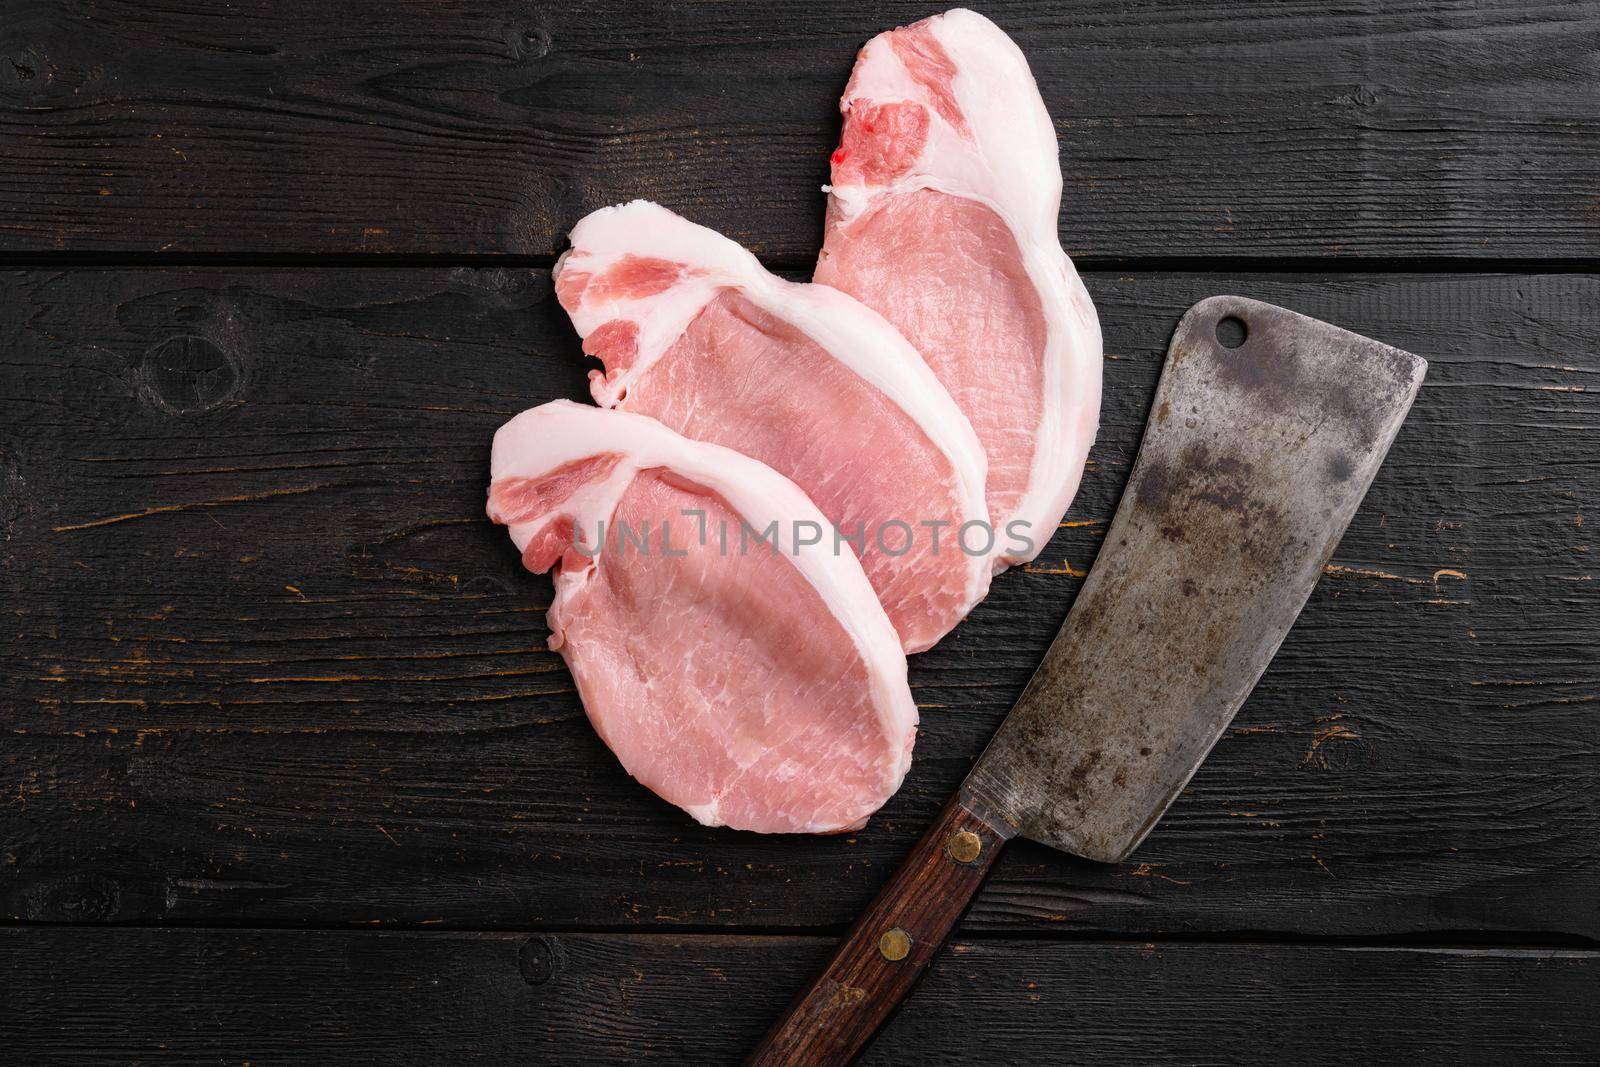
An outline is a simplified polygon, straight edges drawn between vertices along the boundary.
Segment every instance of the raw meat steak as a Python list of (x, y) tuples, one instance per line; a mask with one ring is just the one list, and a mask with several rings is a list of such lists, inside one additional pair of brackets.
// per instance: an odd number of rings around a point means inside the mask
[[(1056, 229), (1062, 188), (1055, 133), (1022, 53), (1004, 33), (979, 14), (959, 9), (875, 37), (860, 53), (840, 105), (845, 117), (840, 146), (834, 151), (825, 240), (813, 280), (842, 289), (883, 314), (911, 341), (965, 411), (988, 453), (988, 511), (1002, 538), (1001, 565), (1029, 560), (1047, 543), (1075, 493), (1098, 422), (1102, 352), (1098, 321), (1087, 293), (1059, 242)], [(1016, 520), (1032, 547), (1006, 536)]]
[(854, 555), (803, 542), (796, 521), (819, 529), (826, 520), (800, 489), (765, 465), (727, 449), (681, 437), (650, 418), (558, 401), (521, 413), (495, 434), (488, 514), (507, 527), (530, 572), (554, 571), (550, 646), (565, 656), (592, 724), (632, 776), (703, 823), (767, 832), (832, 832), (857, 828), (898, 788), (909, 765), (917, 720), (896, 635)]
[(827, 538), (838, 551), (856, 552), (908, 652), (926, 650), (958, 623), (987, 592), (994, 539), (986, 525), (984, 454), (965, 416), (917, 353), (881, 316), (834, 289), (778, 279), (738, 244), (650, 202), (639, 201), (594, 212), (574, 227), (571, 249), (555, 267), (556, 291), (591, 353), (606, 367), (589, 375), (597, 403), (654, 417), (682, 434), (736, 449), (771, 466), (797, 483), (850, 540)]

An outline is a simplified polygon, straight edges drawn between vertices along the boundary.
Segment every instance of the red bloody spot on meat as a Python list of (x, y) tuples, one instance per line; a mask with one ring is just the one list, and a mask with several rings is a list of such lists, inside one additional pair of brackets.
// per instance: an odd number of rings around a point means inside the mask
[(837, 184), (863, 183), (888, 184), (910, 171), (921, 155), (926, 143), (929, 118), (927, 112), (921, 105), (904, 100), (884, 104), (866, 103), (854, 105), (846, 118), (840, 149), (834, 154), (833, 180)]

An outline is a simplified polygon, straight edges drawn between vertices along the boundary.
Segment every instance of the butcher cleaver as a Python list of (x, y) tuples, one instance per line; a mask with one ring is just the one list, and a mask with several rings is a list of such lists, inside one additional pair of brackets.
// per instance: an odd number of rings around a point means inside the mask
[(1019, 835), (1098, 862), (1120, 862), (1134, 850), (1187, 783), (1264, 671), (1300, 611), (1364, 495), (1418, 392), (1427, 364), (1413, 355), (1279, 307), (1234, 296), (1217, 296), (1191, 307), (1174, 334), (1135, 467), (1091, 573), (1038, 670), (957, 793), (825, 967), (750, 1056), (753, 1064), (838, 1064), (853, 1059), (906, 994), (971, 902), (1005, 842)]

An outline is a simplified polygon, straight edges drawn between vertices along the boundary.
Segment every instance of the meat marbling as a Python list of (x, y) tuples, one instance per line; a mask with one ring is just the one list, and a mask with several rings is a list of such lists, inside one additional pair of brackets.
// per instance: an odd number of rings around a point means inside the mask
[(571, 249), (556, 266), (556, 291), (590, 353), (605, 365), (589, 375), (597, 403), (655, 417), (682, 434), (736, 449), (773, 467), (802, 487), (850, 541), (829, 540), (843, 552), (856, 551), (908, 652), (925, 650), (947, 633), (987, 593), (994, 549), (1004, 547), (986, 525), (984, 453), (966, 417), (913, 348), (881, 316), (833, 288), (790, 282), (769, 273), (738, 244), (652, 203), (639, 201), (594, 212), (573, 228)]
[(817, 526), (827, 521), (798, 487), (766, 466), (731, 450), (682, 437), (643, 416), (557, 401), (523, 412), (499, 429), (494, 440), (488, 514), (507, 527), (529, 571), (554, 571), (550, 645), (565, 657), (593, 725), (632, 776), (703, 823), (766, 832), (832, 832), (858, 828), (899, 786), (909, 766), (917, 719), (900, 644), (856, 558), (796, 536), (796, 521)]
[(1026, 561), (1044, 547), (1076, 491), (1098, 421), (1102, 351), (1098, 321), (1086, 290), (1059, 243), (1057, 229), (1062, 187), (1056, 135), (1022, 52), (984, 16), (959, 9), (875, 37), (861, 50), (840, 105), (845, 118), (840, 145), (833, 154), (825, 239), (813, 280), (840, 288), (883, 314), (911, 341), (965, 411), (988, 454), (988, 511), (998, 530), (1020, 520), (1033, 548), (1001, 552), (1001, 565)]

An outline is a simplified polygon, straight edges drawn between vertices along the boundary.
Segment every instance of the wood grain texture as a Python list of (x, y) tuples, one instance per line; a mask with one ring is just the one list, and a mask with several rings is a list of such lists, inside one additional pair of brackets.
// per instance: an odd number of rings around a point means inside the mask
[[(0, 983), (8, 990), (0, 1037), (14, 1062), (38, 1065), (124, 1063), (346, 1063), (735, 1064), (829, 943), (818, 938), (167, 930), (0, 929)], [(995, 939), (954, 943), (864, 1058), (862, 1064), (1033, 1063), (1069, 1053), (1071, 1062), (1115, 1064), (1365, 1064), (1410, 1058), (1462, 1064), (1589, 1064), (1600, 1035), (1600, 960), (1594, 952), (1534, 950), (1364, 949), (1313, 946), (1076, 942)]]
[[(293, 8), (265, 0), (235, 3), (4, 0), (0, 23), (0, 251), (553, 254), (583, 212), (640, 195), (658, 200), (794, 266), (811, 261), (819, 241), (827, 155), (838, 132), (836, 104), (857, 49), (873, 34), (938, 10), (925, 3), (818, 2), (805, 5), (607, 2), (539, 5), (471, 0), (425, 5), (373, 2)], [(1187, 4), (1022, 0), (982, 6), (1027, 52), (1060, 135), (1067, 191), (1061, 226), (1075, 256), (1302, 256), (1585, 257), (1600, 253), (1600, 203), (1593, 180), (1600, 154), (1600, 10), (1586, 0), (1413, 0), (1404, 3), (1219, 0)]]
[(1132, 863), (1102, 868), (1023, 843), (1010, 846), (963, 928), (993, 931), (1268, 931), (1352, 935), (1486, 929), (1599, 937), (1600, 727), (1592, 537), (1600, 489), (1592, 442), (1600, 425), (1600, 278), (1589, 276), (1089, 276), (1109, 340), (1105, 420), (1079, 502), (1037, 564), (1001, 577), (974, 617), (911, 668), (924, 722), (908, 784), (863, 833), (834, 839), (775, 839), (699, 827), (628, 780), (588, 727), (559, 658), (543, 649), (548, 583), (521, 571), (513, 548), (482, 516), (489, 435), (509, 415), (555, 395), (582, 396), (579, 352), (541, 272), (393, 270), (26, 272), (0, 275), (0, 675), (0, 913), (17, 920), (212, 923), (837, 929), (858, 914), (947, 798), (1026, 681), (1091, 563), (1137, 443), (1169, 330), (1192, 301), (1225, 290), (1284, 304), (1425, 355), (1432, 368), (1416, 407), (1317, 592), (1232, 729)]

